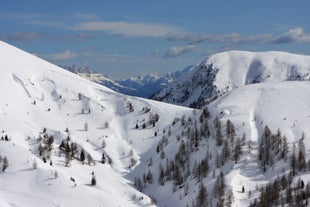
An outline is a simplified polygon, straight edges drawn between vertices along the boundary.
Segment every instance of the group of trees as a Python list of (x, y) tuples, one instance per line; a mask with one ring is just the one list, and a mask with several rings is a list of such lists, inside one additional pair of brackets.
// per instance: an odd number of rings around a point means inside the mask
[[(289, 161), (291, 172), (294, 175), (301, 171), (310, 170), (310, 160), (306, 161), (306, 152), (304, 142), (305, 137), (304, 132), (302, 135), (297, 144), (297, 150), (294, 142), (291, 149), (290, 151), (289, 147), (286, 136), (283, 137), (279, 128), (276, 134), (272, 134), (272, 133), (268, 126), (265, 126), (263, 133), (261, 137), (260, 142), (258, 153), (258, 157), (261, 166), (264, 172), (270, 167), (274, 166), (275, 162), (282, 160), (286, 163), (289, 157)], [(289, 151), (293, 152), (289, 154)]]
[(310, 192), (310, 182), (305, 183), (300, 177), (294, 184), (293, 181), (292, 176), (288, 175), (289, 176), (283, 175), (277, 178), (272, 182), (270, 182), (266, 185), (261, 187), (259, 191), (260, 191), (260, 195), (258, 199), (254, 199), (251, 203), (250, 207), (280, 206), (304, 207), (309, 206)]
[(5, 136), (1, 136), (1, 140), (8, 141), (9, 141), (9, 138), (7, 134), (3, 135)]
[[(83, 165), (86, 161), (88, 165), (95, 165), (95, 161), (89, 153), (86, 153), (84, 149), (78, 146), (76, 142), (72, 142), (69, 134), (69, 130), (70, 129), (66, 128), (65, 132), (67, 132), (67, 138), (62, 140), (59, 146), (58, 145), (58, 150), (59, 156), (64, 155), (65, 161), (65, 166), (68, 167), (70, 166), (72, 160), (74, 159), (79, 160)], [(40, 135), (37, 139), (38, 145), (39, 143), (38, 151), (39, 149), (39, 155), (45, 163), (48, 160), (50, 160), (50, 165), (52, 165), (51, 156), (51, 154), (54, 148), (54, 139), (53, 135), (48, 135), (46, 132), (46, 128), (42, 131), (44, 132), (43, 136)], [(103, 152), (102, 157), (100, 161), (103, 164), (105, 164), (107, 159), (109, 164), (112, 164), (112, 159)], [(102, 147), (104, 148), (106, 144), (104, 140), (103, 141)]]
[[(149, 119), (148, 121), (143, 123), (142, 125), (142, 129), (144, 129), (148, 126), (150, 126), (155, 127), (157, 122), (159, 121), (159, 115), (158, 113), (154, 114), (148, 110), (148, 107), (147, 109), (143, 108), (143, 110), (145, 113), (149, 113)], [(139, 125), (140, 124), (136, 123), (135, 128), (138, 129), (139, 129)], [(157, 133), (156, 131), (156, 135), (157, 137)]]
[[(170, 139), (174, 139), (168, 134), (164, 133), (156, 148), (156, 152), (159, 157), (160, 162), (158, 166), (157, 183), (163, 186), (167, 183), (173, 184), (173, 192), (177, 189), (184, 189), (184, 197), (188, 194), (188, 185), (189, 179), (196, 179), (199, 185), (199, 190), (196, 191), (197, 198), (192, 201), (192, 206), (223, 206), (230, 202), (232, 193), (225, 190), (225, 183), (224, 174), (221, 167), (229, 163), (238, 163), (242, 153), (246, 140), (245, 134), (238, 137), (235, 127), (231, 120), (227, 119), (225, 125), (216, 117), (212, 120), (210, 114), (206, 108), (197, 116), (192, 116), (187, 118), (183, 115), (181, 119), (175, 119), (176, 121), (171, 125), (170, 130), (178, 123), (177, 127), (183, 126), (183, 130), (176, 137), (178, 145), (173, 156), (165, 156), (165, 147), (170, 143)], [(282, 178), (275, 181), (260, 189), (260, 198), (252, 202), (253, 206), (271, 206), (275, 203), (279, 204), (303, 206), (308, 205), (307, 200), (310, 196), (310, 184), (304, 185), (302, 189), (300, 184), (293, 184), (292, 179), (298, 172), (310, 169), (310, 161), (306, 161), (306, 152), (304, 142), (304, 135), (299, 139), (298, 143), (294, 144), (292, 150), (289, 149), (286, 137), (282, 135), (279, 129), (274, 135), (267, 125), (261, 136), (258, 149), (258, 160), (262, 169), (265, 171), (279, 160), (288, 161), (291, 170), (288, 177)], [(149, 165), (147, 169), (142, 175), (142, 179), (138, 178), (135, 179), (135, 185), (140, 192), (148, 185), (154, 184), (154, 180), (152, 172), (153, 166)], [(214, 185), (207, 188), (204, 184), (205, 179), (210, 175), (210, 165), (219, 167), (218, 171), (214, 168), (211, 179), (214, 179)], [(205, 152), (205, 156), (199, 161), (194, 154), (199, 152), (201, 148)], [(215, 146), (217, 147), (209, 150), (209, 146)], [(246, 190), (243, 185), (242, 193)]]
[[(181, 119), (175, 119), (171, 127), (175, 127), (177, 122), (181, 123), (177, 127), (184, 127), (180, 134), (176, 136), (177, 141), (179, 145), (176, 149), (174, 156), (165, 157), (165, 147), (169, 144), (168, 140), (172, 138), (169, 133), (162, 136), (156, 148), (156, 152), (161, 160), (158, 167), (158, 174), (157, 183), (163, 186), (167, 183), (173, 184), (173, 191), (180, 189), (184, 189), (184, 196), (188, 195), (189, 187), (189, 179), (196, 179), (199, 184), (199, 188), (196, 199), (192, 204), (194, 206), (214, 206), (212, 205), (222, 206), (225, 199), (225, 183), (223, 171), (214, 169), (212, 176), (214, 180), (214, 186), (206, 188), (204, 181), (210, 173), (210, 163), (215, 164), (219, 167), (229, 162), (238, 162), (242, 151), (242, 147), (245, 142), (245, 135), (242, 139), (237, 137), (234, 125), (229, 119), (226, 123), (225, 130), (221, 125), (221, 121), (217, 118), (213, 119), (213, 128), (210, 128), (211, 115), (206, 107), (199, 115), (191, 116), (187, 118), (183, 115)], [(135, 185), (141, 192), (146, 186), (154, 183), (152, 172), (153, 166), (149, 166), (148, 170), (143, 173), (142, 178), (135, 178)], [(201, 160), (197, 160), (193, 155), (201, 150), (206, 154)], [(218, 149), (209, 149), (210, 146), (216, 145)], [(219, 201), (214, 203), (211, 199)], [(215, 134), (210, 134), (212, 130)]]

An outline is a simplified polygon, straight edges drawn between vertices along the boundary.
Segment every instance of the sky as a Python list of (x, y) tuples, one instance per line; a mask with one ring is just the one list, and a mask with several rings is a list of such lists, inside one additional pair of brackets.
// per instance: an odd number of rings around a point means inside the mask
[(143, 74), (161, 74), (181, 70), (187, 66), (199, 63), (212, 54), (232, 50), (263, 51), (283, 51), (301, 54), (310, 55), (310, 0), (262, 0), (258, 1), (244, 0), (193, 0), (158, 0), (154, 1), (136, 0), (125, 1), (117, 0), (112, 1), (100, 0), (26, 0), (0, 0), (0, 39), (33, 54), (58, 65), (69, 66), (74, 65), (86, 67), (115, 79), (127, 78)]

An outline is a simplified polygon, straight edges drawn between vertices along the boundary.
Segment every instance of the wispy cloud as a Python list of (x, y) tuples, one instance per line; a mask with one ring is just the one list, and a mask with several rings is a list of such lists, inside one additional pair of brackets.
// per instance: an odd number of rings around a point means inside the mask
[(70, 51), (72, 50), (66, 50), (66, 51), (58, 53), (52, 54), (39, 55), (42, 56), (40, 57), (47, 59), (55, 61), (60, 61), (72, 59), (77, 56), (77, 54), (72, 52)]
[(61, 22), (53, 21), (46, 21), (34, 20), (30, 20), (32, 21), (28, 21), (25, 23), (32, 25), (46, 27), (65, 27), (65, 24)]
[(50, 39), (50, 36), (48, 34), (37, 32), (13, 32), (15, 33), (7, 34), (0, 34), (0, 38), (5, 41), (18, 41), (25, 42), (29, 41), (40, 40), (44, 39), (45, 40)]
[(101, 31), (110, 32), (111, 34), (124, 36), (135, 37), (163, 37), (169, 34), (170, 33), (179, 33), (183, 31), (180, 28), (164, 24), (156, 23), (152, 23), (148, 24), (148, 23), (135, 22), (115, 21), (116, 22), (108, 21), (90, 21), (88, 22), (80, 23), (72, 27), (72, 29), (76, 30), (87, 31)]
[(191, 52), (199, 52), (200, 50), (200, 48), (198, 46), (194, 45), (188, 45), (186, 46), (174, 46), (169, 49), (164, 55), (163, 57), (166, 58), (172, 58)]
[(83, 41), (84, 41), (98, 37), (100, 34), (100, 32), (85, 32), (73, 34), (64, 34), (54, 35), (45, 33), (37, 32), (13, 32), (15, 33), (4, 34), (0, 34), (0, 39), (4, 40), (5, 41), (12, 41), (27, 42), (41, 40), (57, 40), (55, 41), (64, 40)]
[(224, 34), (208, 34), (204, 35), (186, 34), (180, 34), (174, 33), (176, 34), (169, 34), (166, 38), (167, 41), (182, 41), (187, 42), (191, 44), (196, 44), (205, 42), (210, 43), (233, 43), (235, 44), (255, 42), (265, 42), (270, 40), (274, 37), (273, 36), (272, 34), (268, 34), (248, 35), (242, 35), (238, 33)]
[(274, 44), (288, 43), (297, 42), (310, 42), (310, 33), (305, 33), (302, 28), (298, 27), (290, 30), (284, 33), (279, 35), (271, 34), (265, 34), (243, 35), (238, 33), (222, 34), (209, 34), (199, 35), (195, 34), (177, 33), (171, 33), (165, 37), (167, 41), (181, 41), (189, 43), (187, 44), (210, 43), (235, 44), (255, 43)]
[(78, 12), (74, 14), (74, 17), (81, 19), (87, 20), (91, 20), (98, 19), (98, 16), (94, 13), (93, 13)]
[(160, 54), (161, 50), (160, 52), (160, 49), (156, 49), (150, 52), (146, 53), (147, 56), (154, 56)]

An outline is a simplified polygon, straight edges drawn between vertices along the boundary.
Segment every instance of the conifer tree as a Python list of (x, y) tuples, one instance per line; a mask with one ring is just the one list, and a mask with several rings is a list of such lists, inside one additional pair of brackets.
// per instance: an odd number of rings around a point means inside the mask
[(104, 152), (102, 155), (101, 163), (104, 164), (105, 164), (106, 160)]
[(228, 138), (231, 142), (232, 144), (234, 141), (234, 139), (236, 135), (235, 128), (232, 122), (228, 119), (226, 122), (226, 132), (227, 140)]
[(3, 161), (3, 166), (2, 171), (5, 172), (5, 171), (8, 167), (9, 166), (9, 162), (6, 156), (4, 156)]
[(92, 175), (91, 184), (92, 186), (96, 186), (96, 182), (97, 183), (95, 175), (94, 174)]
[(80, 153), (80, 160), (82, 163), (83, 164), (84, 164), (85, 158), (85, 154), (83, 148)]
[(196, 199), (196, 206), (199, 207), (207, 207), (208, 205), (208, 203), (207, 190), (202, 182), (201, 182), (199, 187), (199, 191)]

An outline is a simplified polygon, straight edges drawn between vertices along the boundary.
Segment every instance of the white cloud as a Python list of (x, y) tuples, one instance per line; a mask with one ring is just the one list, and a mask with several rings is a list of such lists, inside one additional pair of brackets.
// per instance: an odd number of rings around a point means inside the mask
[(76, 57), (76, 54), (70, 51), (71, 50), (66, 50), (66, 51), (54, 54), (46, 55), (43, 56), (47, 58), (55, 61), (64, 60), (72, 59), (72, 58)]
[(300, 42), (310, 42), (310, 33), (305, 33), (303, 29), (300, 27), (296, 27), (298, 28), (291, 29), (282, 35), (279, 36), (273, 39), (272, 43), (280, 44), (283, 43)]
[(182, 55), (186, 53), (193, 52), (199, 52), (200, 50), (200, 48), (198, 46), (194, 45), (188, 45), (184, 47), (182, 46), (174, 46), (169, 49), (165, 54), (163, 57), (166, 58), (171, 58), (176, 57)]
[(86, 22), (75, 25), (75, 26), (71, 28), (75, 30), (90, 31), (104, 31), (109, 32), (112, 34), (125, 36), (136, 37), (163, 37), (169, 34), (170, 33), (177, 33), (182, 32), (180, 28), (164, 24), (154, 23), (150, 24), (137, 22), (130, 22), (120, 21), (116, 22), (102, 21), (89, 21), (91, 22)]

